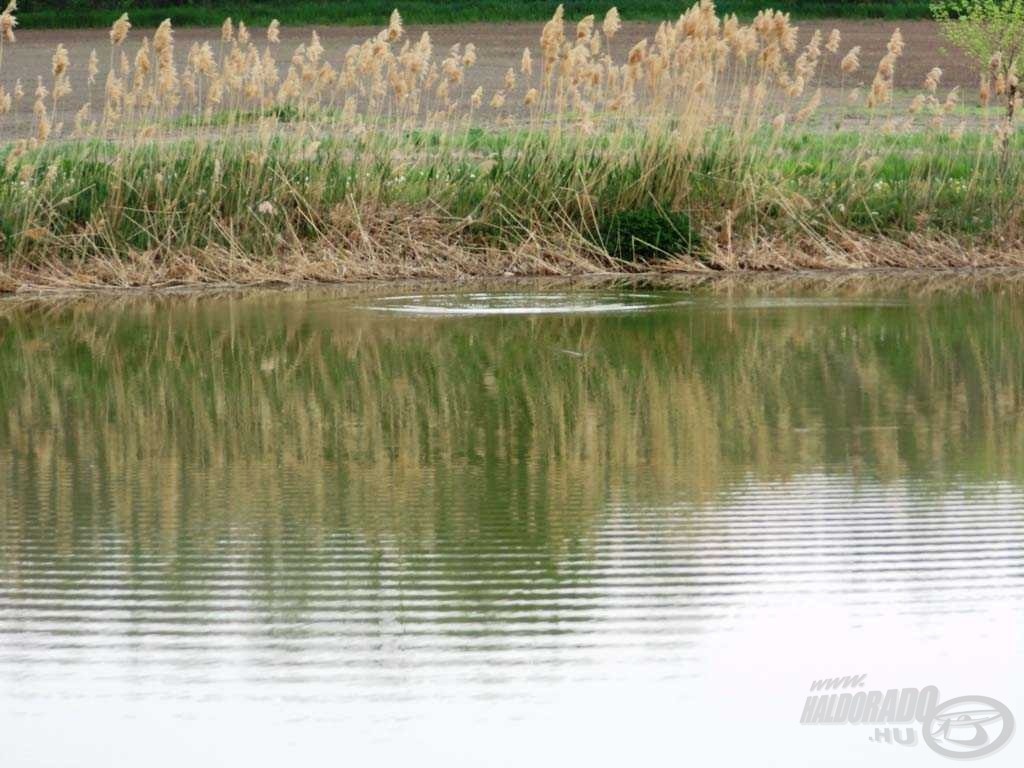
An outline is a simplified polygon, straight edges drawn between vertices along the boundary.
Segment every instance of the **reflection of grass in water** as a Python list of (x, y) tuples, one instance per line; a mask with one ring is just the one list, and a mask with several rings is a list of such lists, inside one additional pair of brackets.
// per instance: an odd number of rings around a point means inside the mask
[(1021, 401), (1020, 287), (1001, 290), (914, 301), (906, 308), (873, 305), (759, 310), (700, 300), (692, 309), (612, 317), (492, 318), (470, 321), (405, 321), (344, 311), (336, 304), (268, 295), (221, 302), (185, 299), (130, 303), (115, 311), (81, 307), (5, 309), (0, 317), (0, 469), (6, 494), (5, 522), (23, 526), (29, 514), (69, 552), (74, 538), (111, 526), (137, 546), (175, 551), (183, 540), (208, 546), (244, 531), (271, 543), (289, 535), (315, 541), (344, 526), (378, 547), (456, 549), (494, 545), (558, 551), (583, 546), (608, 503), (709, 502), (746, 479), (783, 480), (825, 468), (888, 480), (924, 479), (938, 492), (954, 483), (1021, 479)]

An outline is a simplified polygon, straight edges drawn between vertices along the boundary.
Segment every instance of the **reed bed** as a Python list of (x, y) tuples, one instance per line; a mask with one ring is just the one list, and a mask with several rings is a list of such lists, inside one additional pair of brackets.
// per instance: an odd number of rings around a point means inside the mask
[[(122, 15), (87, 61), (73, 62), (58, 44), (49, 71), (31, 83), (5, 80), (4, 61), (17, 54), (15, 3), (0, 19), (0, 289), (34, 284), (162, 284), (205, 281), (340, 280), (366, 277), (561, 274), (614, 271), (1016, 265), (1023, 262), (1020, 97), (1012, 62), (997, 61), (980, 73), (977, 95), (945, 88), (937, 66), (913, 94), (896, 93), (896, 76), (905, 45), (897, 28), (879, 62), (862, 62), (859, 48), (845, 49), (838, 31), (816, 31), (804, 47), (788, 14), (765, 10), (747, 25), (702, 0), (647, 40), (623, 40), (618, 11), (569, 24), (560, 7), (498, 89), (485, 92), (473, 79), (483, 52), (470, 43), (437, 52), (427, 31), (410, 40), (398, 11), (378, 34), (343, 51), (326, 51), (315, 33), (294, 51), (281, 51), (279, 23), (257, 31), (227, 19), (217, 40), (178, 51), (170, 21), (141, 36)], [(27, 135), (13, 135), (18, 102), (33, 104)], [(840, 72), (840, 89), (821, 88), (822, 72)], [(87, 74), (84, 92), (71, 88), (73, 66)]]

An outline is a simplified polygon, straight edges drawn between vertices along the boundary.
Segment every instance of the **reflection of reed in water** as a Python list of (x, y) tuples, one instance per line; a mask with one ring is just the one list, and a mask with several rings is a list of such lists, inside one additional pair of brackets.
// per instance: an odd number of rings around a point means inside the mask
[[(813, 307), (785, 301), (751, 306), (750, 297), (772, 292), (716, 285), (699, 290), (688, 308), (634, 315), (432, 320), (380, 317), (331, 300), (331, 293), (258, 295), (217, 300), (192, 297), (101, 306), (27, 304), (0, 308), (0, 468), (9, 548), (40, 539), (64, 553), (114, 532), (124, 548), (171, 553), (247, 538), (265, 547), (296, 537), (314, 546), (339, 530), (354, 530), (374, 548), (467, 550), (484, 542), (550, 553), (586, 546), (597, 515), (614, 503), (709, 502), (744, 481), (782, 480), (818, 469), (879, 478), (922, 480), (939, 491), (954, 483), (1022, 478), (1021, 291), (1010, 283), (999, 290), (941, 290), (900, 303), (846, 300)], [(863, 297), (863, 289), (840, 288), (830, 298)]]

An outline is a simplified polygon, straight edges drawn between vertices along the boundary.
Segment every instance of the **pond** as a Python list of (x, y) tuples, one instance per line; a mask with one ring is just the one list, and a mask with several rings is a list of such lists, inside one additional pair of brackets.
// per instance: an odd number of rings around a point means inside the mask
[[(941, 763), (929, 720), (800, 724), (811, 695), (937, 688), (939, 700), (985, 696), (1024, 716), (1024, 278), (893, 280), (883, 276), (858, 280), (681, 280), (652, 284), (509, 284), (456, 290), (432, 286), (0, 301), (0, 765), (466, 765), (837, 765)], [(1019, 764), (1021, 738), (991, 756), (987, 765)], [(853, 679), (811, 691), (814, 680)]]

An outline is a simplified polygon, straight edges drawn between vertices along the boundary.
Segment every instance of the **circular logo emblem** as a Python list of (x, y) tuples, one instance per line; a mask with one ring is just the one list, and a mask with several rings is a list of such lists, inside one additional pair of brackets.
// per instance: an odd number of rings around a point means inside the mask
[(982, 696), (962, 696), (938, 704), (922, 724), (923, 738), (931, 749), (943, 756), (956, 759), (970, 759), (982, 757), (996, 752), (1010, 740), (1014, 731), (1014, 718), (1008, 707), (995, 699)]

